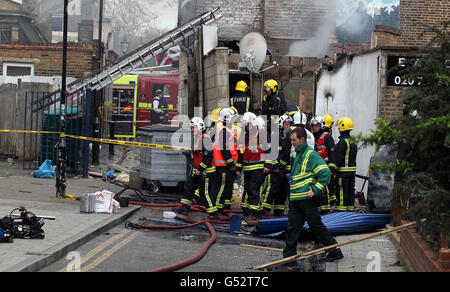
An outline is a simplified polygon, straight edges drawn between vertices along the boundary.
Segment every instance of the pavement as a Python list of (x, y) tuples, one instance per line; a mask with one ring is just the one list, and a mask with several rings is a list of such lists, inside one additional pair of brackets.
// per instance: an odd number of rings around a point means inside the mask
[[(80, 213), (79, 202), (59, 199), (55, 199), (55, 179), (40, 179), (34, 178), (30, 175), (24, 176), (17, 173), (12, 175), (10, 170), (1, 169), (0, 174), (0, 217), (7, 216), (15, 208), (23, 206), (36, 215), (57, 217), (54, 221), (46, 220), (43, 229), (45, 233), (45, 239), (14, 239), (14, 243), (0, 243), (0, 272), (29, 271), (36, 271), (60, 258), (66, 254), (125, 220), (141, 207), (131, 206), (119, 209), (117, 213), (109, 214), (90, 214)], [(105, 189), (106, 185), (101, 179), (91, 179), (70, 178), (67, 182), (67, 194), (79, 195)], [(114, 192), (115, 186), (111, 186), (111, 190)]]
[[(341, 249), (344, 255), (344, 259), (326, 264), (326, 272), (407, 272), (409, 271), (408, 267), (401, 263), (399, 253), (392, 239), (389, 235), (385, 235), (347, 245), (342, 246)], [(335, 239), (339, 243), (354, 239), (363, 236), (361, 235), (345, 235), (343, 236), (336, 236)]]

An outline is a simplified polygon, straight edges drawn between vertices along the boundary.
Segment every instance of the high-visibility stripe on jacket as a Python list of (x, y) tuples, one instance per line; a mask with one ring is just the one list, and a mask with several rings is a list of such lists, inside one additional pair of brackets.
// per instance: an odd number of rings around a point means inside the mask
[[(214, 161), (214, 166), (226, 166), (231, 163), (239, 161), (238, 160), (237, 141), (237, 137), (233, 130), (230, 129), (223, 125), (221, 125), (218, 129), (215, 137), (215, 141), (213, 145)], [(225, 149), (225, 151), (230, 151), (232, 157), (227, 160), (226, 161), (222, 153)], [(227, 136), (228, 140), (225, 145), (222, 145), (222, 140), (223, 138), (222, 131), (226, 131)]]
[(292, 177), (292, 181), (290, 181), (290, 200), (301, 200), (308, 199), (307, 194), (311, 187), (316, 195), (320, 195), (321, 193), (329, 182), (331, 175), (329, 168), (317, 152), (315, 151), (305, 143), (305, 144), (296, 149), (296, 156), (293, 163), (291, 173)]
[(338, 143), (336, 147), (336, 164), (338, 168), (338, 171), (342, 173), (347, 172), (356, 172), (356, 164), (357, 146), (351, 143), (350, 142), (350, 135), (347, 134), (340, 137), (340, 141)]

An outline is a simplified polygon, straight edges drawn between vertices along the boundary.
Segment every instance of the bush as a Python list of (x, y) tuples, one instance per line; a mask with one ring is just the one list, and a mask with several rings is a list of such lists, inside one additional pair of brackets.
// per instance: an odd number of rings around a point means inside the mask
[(356, 135), (355, 140), (365, 145), (376, 145), (378, 150), (382, 145), (395, 145), (398, 152), (396, 165), (378, 166), (396, 171), (397, 190), (401, 193), (412, 194), (412, 205), (405, 216), (410, 220), (428, 219), (425, 223), (418, 228), (434, 248), (439, 245), (441, 236), (448, 236), (450, 232), (450, 173), (449, 169), (450, 161), (450, 72), (450, 58), (449, 27), (450, 21), (446, 21), (441, 28), (430, 27), (423, 33), (430, 32), (434, 33), (434, 37), (428, 45), (420, 50), (423, 55), (413, 66), (406, 67), (407, 77), (418, 81), (418, 85), (407, 89), (403, 97), (404, 109), (403, 117), (388, 121), (379, 118), (375, 121), (377, 129), (368, 136)]

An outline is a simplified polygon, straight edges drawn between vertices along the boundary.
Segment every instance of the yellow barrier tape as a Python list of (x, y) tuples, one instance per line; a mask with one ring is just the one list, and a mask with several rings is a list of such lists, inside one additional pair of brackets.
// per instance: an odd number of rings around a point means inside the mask
[(66, 137), (76, 139), (89, 141), (94, 142), (109, 144), (112, 144), (124, 146), (128, 146), (142, 148), (148, 148), (166, 150), (188, 151), (192, 149), (188, 148), (182, 147), (163, 145), (153, 144), (149, 143), (135, 142), (116, 140), (97, 138), (78, 136), (61, 133), (61, 137)]
[[(142, 110), (161, 110), (174, 111), (178, 111), (178, 109), (173, 107), (168, 106), (170, 107), (168, 108), (158, 108), (142, 107), (138, 107), (135, 109)], [(100, 107), (99, 109), (109, 110), (116, 109), (120, 109), (122, 110), (126, 108), (124, 107)]]
[(101, 143), (108, 144), (112, 144), (124, 146), (128, 146), (140, 148), (147, 148), (165, 150), (185, 151), (189, 151), (192, 149), (188, 148), (175, 146), (162, 145), (147, 143), (116, 140), (108, 139), (96, 138), (80, 136), (73, 135), (57, 132), (37, 131), (15, 130), (0, 130), (0, 133), (22, 133), (45, 134), (59, 134), (61, 138), (64, 137), (75, 139), (88, 141)]
[(39, 131), (23, 130), (0, 130), (0, 133), (24, 133), (41, 134), (60, 134), (60, 132), (43, 131)]

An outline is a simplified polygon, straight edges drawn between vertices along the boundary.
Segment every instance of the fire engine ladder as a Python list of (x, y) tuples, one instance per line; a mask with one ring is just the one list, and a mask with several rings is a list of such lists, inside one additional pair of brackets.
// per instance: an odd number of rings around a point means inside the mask
[[(172, 47), (194, 34), (197, 28), (211, 23), (223, 16), (219, 11), (220, 7), (205, 13), (180, 26), (158, 38), (148, 43), (128, 54), (122, 57), (112, 64), (107, 65), (92, 74), (77, 80), (72, 83), (67, 85), (66, 91), (68, 96), (87, 88), (90, 87), (94, 90), (98, 90), (110, 84), (122, 76), (131, 72), (140, 66), (171, 47)], [(49, 98), (61, 92), (60, 89), (49, 94), (45, 100), (40, 102), (37, 110), (40, 110), (59, 101), (60, 97), (49, 100)]]

